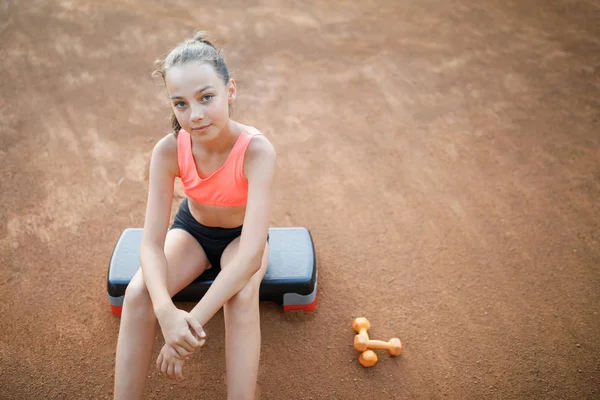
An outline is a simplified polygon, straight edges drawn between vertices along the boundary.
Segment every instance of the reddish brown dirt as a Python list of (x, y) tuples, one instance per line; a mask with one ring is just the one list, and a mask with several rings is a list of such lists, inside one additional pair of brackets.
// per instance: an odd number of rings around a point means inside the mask
[[(110, 313), (105, 286), (108, 258), (122, 229), (142, 225), (147, 191), (147, 169), (152, 146), (168, 129), (169, 111), (162, 85), (151, 79), (152, 61), (193, 30), (204, 29), (224, 48), (241, 93), (234, 117), (264, 131), (279, 150), (279, 168), (272, 226), (307, 226), (314, 236), (320, 269), (319, 304), (314, 314), (284, 313), (275, 304), (262, 304), (263, 351), (259, 380), (263, 399), (595, 399), (600, 398), (600, 10), (595, 1), (385, 1), (359, 2), (207, 1), (201, 7), (192, 1), (5, 1), (0, 6), (1, 86), (0, 152), (2, 207), (0, 230), (0, 399), (104, 399), (112, 397), (114, 358), (119, 320)], [(206, 327), (211, 340), (186, 367), (186, 382), (174, 384), (150, 370), (146, 399), (225, 399), (223, 322), (221, 312)], [(351, 320), (359, 315), (369, 317), (375, 339), (402, 338), (404, 354), (394, 360), (382, 352), (375, 368), (362, 369), (352, 346)]]

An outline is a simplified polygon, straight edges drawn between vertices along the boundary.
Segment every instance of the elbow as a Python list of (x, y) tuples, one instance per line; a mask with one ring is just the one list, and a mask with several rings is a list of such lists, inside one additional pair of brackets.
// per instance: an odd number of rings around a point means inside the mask
[(264, 248), (259, 250), (256, 249), (245, 252), (244, 257), (248, 263), (248, 271), (250, 275), (249, 277), (253, 276), (253, 275), (259, 271), (262, 265), (263, 258), (264, 254)]
[(148, 234), (149, 233), (144, 232), (141, 239), (140, 246), (140, 251), (155, 251), (157, 248), (160, 252), (164, 247), (165, 237), (163, 237), (161, 241), (160, 236)]
[(264, 254), (264, 249), (259, 251), (258, 251), (252, 256), (251, 261), (252, 269), (251, 267), (252, 273), (253, 275), (258, 272), (261, 268)]
[(142, 239), (139, 249), (140, 262), (143, 266), (146, 263), (143, 261), (149, 257), (154, 257), (156, 253), (161, 251), (160, 244), (154, 242), (149, 240)]

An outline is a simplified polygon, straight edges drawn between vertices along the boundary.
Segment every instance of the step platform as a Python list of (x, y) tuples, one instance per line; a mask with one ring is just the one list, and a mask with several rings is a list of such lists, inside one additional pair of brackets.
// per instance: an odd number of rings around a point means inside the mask
[[(260, 301), (273, 301), (283, 306), (284, 311), (298, 310), (313, 311), (317, 301), (317, 284), (318, 272), (312, 237), (308, 229), (304, 227), (269, 228), (269, 242), (270, 248), (268, 268), (260, 287)], [(120, 316), (124, 298), (125, 289), (140, 266), (139, 249), (143, 232), (143, 228), (128, 228), (123, 231), (115, 246), (109, 262), (107, 282), (108, 297), (113, 315)], [(206, 271), (188, 286), (172, 297), (174, 302), (198, 302), (209, 288), (219, 271), (212, 268)]]

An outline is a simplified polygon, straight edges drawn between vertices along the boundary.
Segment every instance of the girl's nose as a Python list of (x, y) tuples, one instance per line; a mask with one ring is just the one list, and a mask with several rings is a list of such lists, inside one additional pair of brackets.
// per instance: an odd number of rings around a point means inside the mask
[(202, 107), (195, 107), (197, 108), (193, 108), (192, 111), (191, 118), (193, 122), (198, 122), (202, 120), (204, 115), (204, 113), (202, 109)]

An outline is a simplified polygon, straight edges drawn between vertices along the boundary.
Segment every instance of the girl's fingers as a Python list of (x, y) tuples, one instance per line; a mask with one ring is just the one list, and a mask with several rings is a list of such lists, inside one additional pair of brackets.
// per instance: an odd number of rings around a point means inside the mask
[[(193, 352), (196, 346), (196, 343), (194, 343), (195, 337), (194, 339), (189, 332), (185, 335), (181, 341), (173, 345), (173, 346), (179, 355), (184, 355), (179, 351), (182, 349), (186, 350), (188, 352)], [(190, 336), (194, 340), (190, 341)]]
[(185, 336), (185, 343), (192, 347), (193, 348), (189, 350), (192, 350), (199, 347), (199, 341), (194, 336), (190, 330)]
[(167, 374), (167, 370), (168, 364), (167, 357), (163, 357), (163, 360), (161, 366), (161, 373), (163, 374)]
[(169, 377), (169, 378), (173, 379), (174, 369), (174, 364), (172, 360), (169, 362), (168, 363), (167, 370), (167, 374)]
[(186, 319), (192, 331), (196, 334), (198, 338), (202, 339), (206, 337), (206, 334), (203, 329), (201, 324), (194, 318), (190, 315)]
[[(177, 348), (165, 345), (157, 358), (156, 364), (162, 376), (166, 375), (168, 378), (180, 381), (184, 379), (183, 372), (183, 367), (184, 361), (190, 358), (193, 353), (188, 351), (183, 348)], [(180, 350), (185, 356), (180, 356), (176, 353)]]
[(175, 377), (179, 380), (183, 380), (182, 367), (183, 363), (181, 362), (177, 362), (175, 365), (174, 371), (175, 373)]
[(182, 357), (187, 357), (189, 356), (194, 352), (190, 351), (189, 351), (183, 347), (177, 347), (176, 350), (177, 354)]
[(192, 354), (194, 349), (192, 349), (188, 350), (187, 348), (179, 346), (175, 346), (174, 349), (176, 354), (174, 355), (181, 357), (186, 357)]
[(157, 359), (156, 364), (157, 369), (160, 373), (161, 370), (161, 367), (163, 359), (163, 355), (162, 351), (161, 351)]

